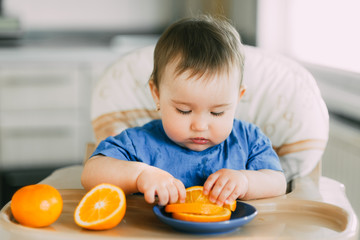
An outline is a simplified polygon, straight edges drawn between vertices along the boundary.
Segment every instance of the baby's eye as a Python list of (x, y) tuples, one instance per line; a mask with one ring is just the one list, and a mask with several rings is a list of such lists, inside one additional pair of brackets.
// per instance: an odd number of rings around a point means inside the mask
[(177, 111), (182, 114), (186, 115), (191, 113), (192, 111), (191, 110), (187, 111), (179, 110), (181, 109), (176, 108)]
[(212, 112), (210, 113), (214, 116), (222, 116), (224, 114), (224, 110), (223, 112)]

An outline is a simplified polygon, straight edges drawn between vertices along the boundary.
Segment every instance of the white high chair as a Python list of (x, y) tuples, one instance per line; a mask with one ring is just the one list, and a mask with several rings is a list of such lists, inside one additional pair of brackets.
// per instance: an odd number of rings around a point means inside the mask
[[(357, 239), (359, 228), (358, 220), (345, 194), (345, 189), (342, 184), (331, 179), (321, 176), (321, 160), (328, 138), (328, 113), (315, 81), (307, 71), (296, 63), (286, 58), (265, 53), (257, 48), (245, 46), (245, 61), (244, 80), (247, 90), (238, 107), (237, 117), (258, 125), (271, 140), (276, 151), (279, 156), (289, 184), (289, 191), (286, 195), (275, 198), (247, 201), (257, 208), (258, 214), (250, 223), (229, 234), (216, 236), (217, 239)], [(92, 102), (92, 123), (97, 142), (111, 135), (117, 134), (126, 128), (141, 125), (155, 118), (159, 118), (147, 84), (153, 67), (153, 45), (135, 51), (121, 58), (108, 69), (94, 90)], [(75, 239), (88, 239), (92, 237), (102, 239), (152, 239), (156, 238), (167, 239), (199, 239), (198, 235), (191, 235), (178, 232), (158, 220), (152, 212), (151, 205), (145, 203), (141, 196), (127, 196), (127, 212), (124, 219), (116, 228), (102, 232), (87, 232), (76, 226), (72, 220), (74, 208), (85, 192), (81, 190), (80, 177), (82, 165), (58, 170), (42, 182), (59, 188), (64, 200), (64, 210), (58, 221), (51, 225), (51, 229), (33, 229), (26, 231), (12, 221), (8, 204), (1, 212), (0, 227), (11, 229), (13, 234), (20, 238), (26, 236), (40, 234), (47, 237), (64, 236)], [(96, 144), (89, 144), (86, 156), (90, 156)]]
[[(299, 176), (305, 176), (315, 169), (320, 163), (328, 138), (329, 119), (327, 109), (322, 99), (318, 88), (312, 76), (304, 69), (296, 63), (278, 56), (270, 56), (253, 47), (245, 46), (245, 52), (244, 83), (246, 87), (246, 92), (238, 107), (236, 117), (258, 125), (271, 140), (275, 149), (281, 160), (288, 181)], [(110, 135), (116, 135), (126, 128), (141, 125), (155, 118), (160, 118), (157, 113), (147, 85), (153, 66), (153, 46), (135, 52), (123, 58), (112, 66), (98, 84), (93, 95), (92, 104), (92, 123), (97, 141), (100, 141)], [(315, 171), (320, 171), (320, 167)]]

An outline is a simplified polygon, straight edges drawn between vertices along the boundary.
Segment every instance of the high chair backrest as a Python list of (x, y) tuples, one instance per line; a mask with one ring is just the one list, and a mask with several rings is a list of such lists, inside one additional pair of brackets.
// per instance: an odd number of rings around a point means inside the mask
[[(301, 66), (293, 61), (281, 56), (266, 53), (255, 47), (245, 46), (245, 61), (243, 82), (246, 87), (246, 92), (238, 106), (236, 117), (255, 124), (271, 139), (273, 146), (280, 158), (287, 180), (306, 175), (313, 171), (319, 164), (327, 142), (329, 125), (328, 112), (314, 78)], [(115, 135), (127, 128), (142, 125), (152, 119), (161, 118), (156, 110), (147, 84), (153, 67), (153, 56), (154, 46), (149, 46), (135, 51), (123, 57), (109, 67), (95, 88), (92, 101), (92, 124), (97, 142), (111, 135)]]

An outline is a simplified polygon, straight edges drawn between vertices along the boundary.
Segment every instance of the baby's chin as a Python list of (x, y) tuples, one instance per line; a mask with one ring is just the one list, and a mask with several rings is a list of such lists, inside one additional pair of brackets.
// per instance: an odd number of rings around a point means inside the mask
[(213, 144), (184, 144), (186, 145), (181, 145), (181, 146), (186, 148), (190, 150), (200, 152), (205, 150), (214, 146)]

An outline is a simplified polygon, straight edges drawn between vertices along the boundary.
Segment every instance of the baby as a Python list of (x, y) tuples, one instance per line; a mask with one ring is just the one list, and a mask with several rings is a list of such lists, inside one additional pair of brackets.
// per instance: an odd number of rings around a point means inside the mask
[(236, 199), (244, 200), (271, 197), (284, 194), (286, 189), (286, 181), (278, 158), (272, 147), (270, 140), (253, 124), (234, 119), (237, 105), (245, 91), (242, 81), (244, 59), (242, 46), (239, 35), (233, 26), (225, 20), (206, 16), (183, 19), (171, 25), (161, 36), (156, 46), (154, 54), (154, 70), (148, 83), (158, 111), (160, 111), (161, 119), (152, 121), (141, 127), (129, 128), (116, 136), (107, 138), (100, 143), (90, 159), (86, 162), (82, 175), (82, 183), (86, 190), (104, 182), (115, 184), (123, 189), (127, 194), (141, 192), (148, 203), (153, 203), (157, 196), (159, 205), (185, 201), (186, 187), (204, 185), (204, 194), (209, 196), (210, 201), (220, 205), (229, 203)]

